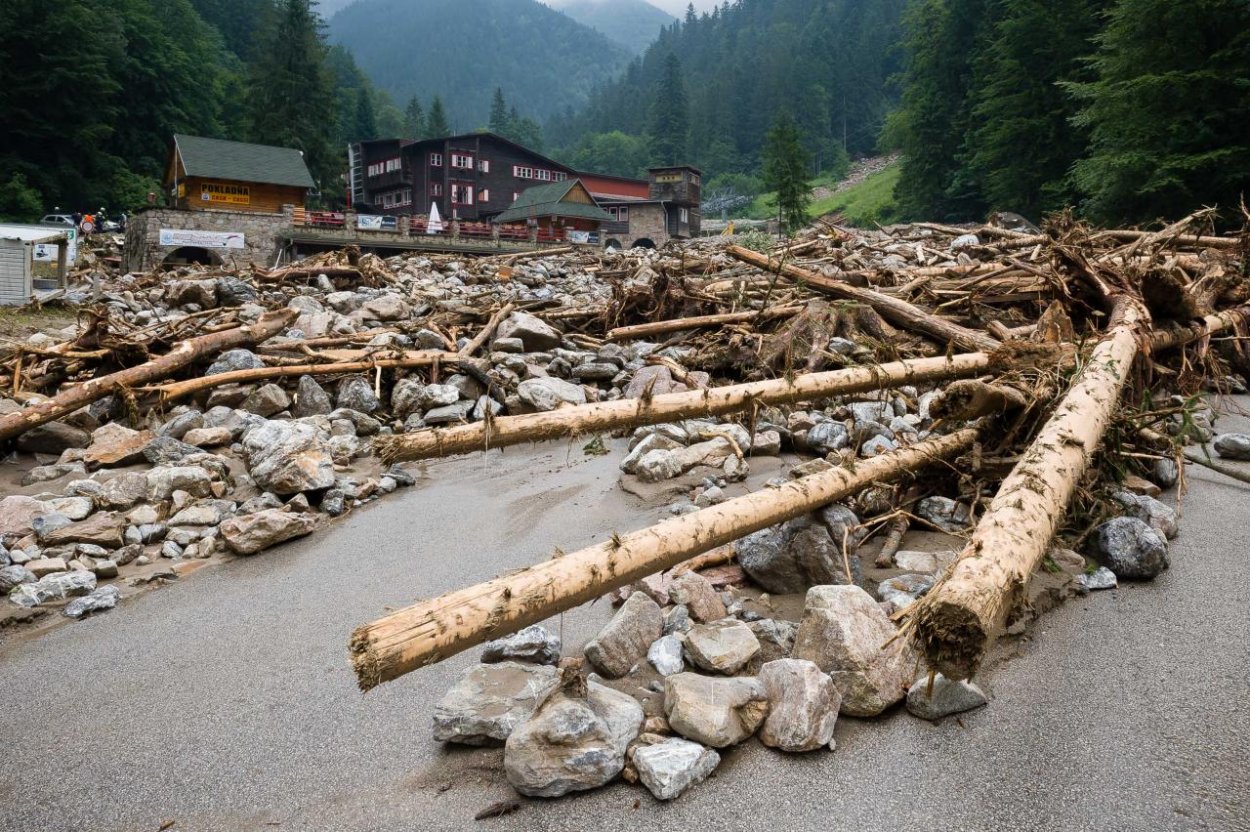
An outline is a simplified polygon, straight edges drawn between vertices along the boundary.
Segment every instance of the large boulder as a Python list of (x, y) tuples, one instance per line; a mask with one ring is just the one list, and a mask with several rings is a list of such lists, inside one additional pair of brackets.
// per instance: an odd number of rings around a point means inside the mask
[(9, 599), (20, 607), (32, 608), (46, 602), (66, 599), (71, 597), (87, 595), (96, 589), (96, 576), (88, 571), (72, 571), (46, 575), (33, 583), (22, 583), (9, 593)]
[[(823, 513), (800, 517), (746, 536), (737, 544), (738, 562), (749, 576), (767, 591), (779, 594), (801, 592), (812, 586), (854, 583), (859, 579), (858, 557), (853, 553), (860, 537), (855, 533), (846, 538), (852, 574), (846, 575), (846, 561), (843, 557), (841, 532), (846, 526), (846, 515), (855, 516), (849, 510), (839, 506), (842, 511), (829, 513), (828, 521)], [(831, 531), (831, 523), (839, 533), (836, 539)]]
[(205, 372), (208, 376), (243, 370), (260, 369), (265, 367), (264, 361), (256, 354), (246, 349), (238, 348), (221, 353)]
[(503, 763), (508, 781), (519, 793), (533, 797), (556, 797), (605, 785), (623, 770), (628, 746), (638, 735), (644, 720), (643, 709), (632, 697), (591, 681), (583, 697), (560, 691), (551, 696), (532, 717), (516, 728), (506, 740)]
[(521, 340), (527, 352), (542, 352), (558, 347), (562, 339), (562, 333), (550, 325), (532, 315), (519, 311), (513, 313), (500, 324), (495, 333), (495, 339), (499, 340), (516, 338)]
[(1169, 567), (1167, 542), (1164, 536), (1142, 520), (1135, 517), (1120, 517), (1102, 523), (1095, 530), (1090, 540), (1093, 556), (1121, 579), (1150, 580)]
[(923, 676), (912, 685), (907, 694), (906, 707), (912, 714), (924, 719), (935, 721), (947, 716), (977, 708), (987, 704), (988, 699), (978, 686), (968, 681), (952, 680), (937, 672), (931, 686), (927, 675)]
[(214, 280), (177, 280), (166, 284), (165, 291), (165, 301), (171, 307), (182, 307), (194, 304), (200, 311), (216, 307), (218, 303), (217, 286)]
[(725, 618), (728, 614), (726, 607), (713, 585), (707, 578), (696, 572), (690, 571), (676, 577), (669, 588), (669, 595), (673, 604), (685, 605), (692, 619), (704, 623), (715, 621)]
[(59, 421), (53, 421), (31, 428), (18, 436), (15, 443), (18, 450), (25, 452), (58, 455), (67, 449), (87, 447), (90, 442), (90, 434), (84, 430)]
[(485, 645), (481, 660), (485, 663), (492, 663), (506, 661), (518, 661), (552, 665), (559, 661), (561, 654), (561, 640), (558, 635), (550, 633), (541, 626), (532, 625), (504, 638), (489, 642)]
[(789, 752), (805, 752), (830, 745), (841, 703), (841, 695), (830, 677), (812, 662), (799, 659), (781, 659), (764, 664), (760, 669), (759, 678), (768, 693), (769, 711), (759, 738), (765, 745)]
[(261, 386), (252, 392), (239, 404), (238, 409), (266, 418), (273, 416), (285, 410), (291, 406), (291, 399), (285, 389), (274, 383), (268, 383)]
[(250, 474), (259, 488), (280, 495), (291, 495), (296, 493), (329, 488), (336, 482), (331, 452), (317, 430), (310, 425), (297, 422), (266, 421), (248, 430), (242, 440), (243, 450)]
[(506, 740), (516, 727), (528, 719), (536, 710), (559, 686), (559, 671), (553, 666), (507, 662), (472, 666), (448, 692), (433, 713), (433, 737), (439, 742), (453, 742), (477, 746), (499, 744)]
[(896, 627), (878, 604), (862, 589), (856, 586), (816, 586), (807, 591), (804, 611), (791, 657), (811, 661), (832, 678), (842, 696), (841, 714), (863, 717), (877, 715), (903, 698), (917, 666), (917, 658), (907, 639), (896, 638)]
[(697, 466), (720, 467), (734, 452), (734, 445), (723, 436), (686, 447), (679, 447), (668, 450), (655, 449), (646, 453), (635, 464), (635, 474), (645, 482), (657, 482), (676, 477)]
[(543, 412), (554, 410), (563, 405), (581, 405), (587, 403), (586, 394), (582, 387), (555, 377), (542, 377), (523, 380), (517, 387), (517, 396), (536, 411)]
[(720, 762), (720, 754), (695, 742), (679, 738), (670, 738), (653, 745), (640, 747), (633, 753), (633, 763), (642, 782), (657, 800), (670, 800), (677, 797), (691, 786), (700, 782), (712, 773)]
[(291, 413), (297, 418), (328, 414), (334, 409), (329, 395), (319, 383), (311, 376), (303, 375), (299, 380), (296, 389), (294, 406)]
[(151, 431), (137, 431), (116, 423), (108, 423), (92, 432), (91, 443), (84, 453), (83, 460), (88, 469), (92, 469), (122, 466), (143, 461), (145, 448), (152, 438)]
[(1174, 539), (1179, 533), (1178, 519), (1175, 510), (1159, 500), (1144, 494), (1137, 494), (1121, 488), (1113, 496), (1127, 511), (1129, 515), (1145, 522), (1168, 540)]
[(606, 627), (585, 648), (586, 658), (607, 678), (618, 678), (627, 674), (636, 663), (646, 655), (650, 645), (663, 634), (663, 614), (658, 604), (642, 592), (633, 592)]
[(34, 518), (52, 511), (50, 504), (25, 495), (10, 495), (0, 499), (0, 537), (9, 536), (19, 538), (32, 533)]
[(691, 673), (679, 673), (666, 678), (664, 684), (664, 710), (671, 728), (683, 737), (716, 748), (723, 748), (742, 742), (751, 736), (765, 719), (768, 709), (767, 693), (762, 683), (754, 677), (712, 677)]
[(339, 385), (336, 404), (338, 408), (344, 408), (367, 414), (373, 413), (381, 409), (381, 404), (378, 398), (374, 395), (373, 388), (369, 381), (363, 377), (355, 376), (342, 381)]
[(47, 547), (67, 545), (76, 543), (91, 544), (110, 549), (120, 548), (123, 544), (123, 533), (126, 523), (121, 515), (100, 511), (82, 522), (73, 523), (52, 531), (41, 537), (43, 544)]
[(316, 514), (294, 512), (281, 509), (268, 509), (262, 511), (233, 517), (222, 523), (219, 528), (221, 537), (232, 551), (241, 555), (251, 555), (289, 540), (308, 535), (316, 528), (318, 518)]
[(710, 672), (731, 675), (742, 669), (760, 650), (760, 643), (748, 625), (736, 619), (727, 618), (722, 620), (693, 626), (686, 634), (685, 649), (692, 663), (698, 667)]

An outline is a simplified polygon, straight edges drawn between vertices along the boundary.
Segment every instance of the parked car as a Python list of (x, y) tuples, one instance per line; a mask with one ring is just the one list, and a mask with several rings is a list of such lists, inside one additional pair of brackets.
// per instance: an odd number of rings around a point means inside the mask
[(46, 225), (62, 227), (75, 228), (76, 224), (72, 216), (63, 214), (47, 214), (39, 222), (40, 225)]

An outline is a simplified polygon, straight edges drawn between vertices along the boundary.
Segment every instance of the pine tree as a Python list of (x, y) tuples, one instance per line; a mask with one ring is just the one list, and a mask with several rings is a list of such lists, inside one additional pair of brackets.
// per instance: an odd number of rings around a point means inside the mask
[(489, 120), (489, 130), (497, 135), (508, 136), (510, 129), (510, 119), (502, 88), (497, 87), (494, 93)]
[(442, 138), (451, 135), (452, 131), (448, 123), (443, 103), (439, 96), (435, 96), (431, 105), (427, 126), (427, 138)]
[(311, 8), (310, 0), (278, 0), (274, 24), (260, 36), (256, 62), (252, 63), (247, 104), (251, 138), (257, 142), (301, 150), (314, 177), (322, 187), (326, 187), (341, 173), (342, 161), (332, 145), (336, 128), (335, 97), (332, 80), (326, 65), (327, 48), (320, 30), (320, 22)]
[(779, 214), (783, 227), (790, 233), (804, 226), (807, 220), (806, 212), (811, 199), (808, 175), (809, 157), (802, 144), (802, 137), (794, 118), (786, 111), (781, 111), (767, 135), (763, 150), (763, 178), (765, 186), (776, 193)]
[(1088, 198), (1086, 208), (1093, 217), (1108, 223), (1149, 221), (1158, 218), (1174, 219), (1203, 204), (1218, 204), (1230, 218), (1247, 188), (1246, 173), (1250, 166), (1250, 5), (1242, 0), (1196, 0), (1187, 4), (1160, 0), (1119, 0), (1113, 9), (1093, 63), (1096, 77), (1092, 82), (1070, 86), (1083, 105), (1076, 124), (1090, 131), (1090, 154), (1075, 166), (1073, 178)]
[(650, 128), (652, 159), (655, 164), (679, 164), (685, 160), (689, 127), (688, 105), (679, 58), (670, 52), (665, 59), (663, 74), (655, 90), (654, 103), (652, 110)]
[(370, 89), (361, 86), (356, 92), (357, 100), (354, 123), (354, 137), (349, 135), (349, 141), (359, 141), (373, 139), (378, 137), (377, 122)]
[(416, 140), (426, 138), (425, 120), (423, 110), (417, 97), (413, 96), (409, 101), (404, 114), (403, 131), (404, 137)]
[(973, 111), (977, 125), (970, 139), (969, 165), (983, 192), (990, 209), (1015, 211), (1035, 220), (1075, 202), (1068, 173), (1071, 167), (1086, 151), (1086, 134), (1069, 123), (1077, 107), (1060, 83), (1082, 80), (1087, 71), (1085, 58), (1099, 26), (1104, 0), (1002, 0), (1002, 9), (990, 43), (976, 73)]

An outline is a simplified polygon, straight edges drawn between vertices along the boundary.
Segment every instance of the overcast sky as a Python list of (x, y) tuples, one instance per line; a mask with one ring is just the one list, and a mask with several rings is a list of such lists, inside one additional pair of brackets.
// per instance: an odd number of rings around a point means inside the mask
[[(652, 4), (676, 16), (682, 16), (691, 0), (646, 0)], [(714, 6), (719, 5), (719, 0), (693, 0), (695, 8), (700, 11), (709, 10)]]

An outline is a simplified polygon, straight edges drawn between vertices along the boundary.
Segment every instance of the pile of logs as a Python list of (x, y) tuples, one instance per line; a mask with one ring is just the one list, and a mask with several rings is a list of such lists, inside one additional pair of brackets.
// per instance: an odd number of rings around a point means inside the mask
[[(1176, 411), (1144, 405), (1143, 390), (1189, 393), (1241, 383), (1232, 373), (1247, 366), (1241, 345), (1250, 319), (1244, 257), (1249, 239), (1201, 234), (1205, 211), (1156, 232), (1090, 230), (1061, 219), (1043, 234), (916, 225), (874, 238), (835, 228), (773, 253), (707, 244), (682, 250), (680, 262), (652, 266), (650, 285), (618, 292), (612, 304), (575, 324), (586, 336), (609, 341), (648, 336), (720, 357), (716, 369), (736, 368), (747, 381), (703, 390), (600, 403), (387, 437), (379, 444), (387, 461), (413, 460), (704, 416), (754, 413), (763, 407), (824, 400), (848, 393), (954, 380), (932, 406), (946, 426), (913, 445), (697, 511), (527, 569), (399, 610), (356, 630), (349, 646), (362, 690), (502, 636), (749, 534), (880, 483), (906, 479), (925, 466), (955, 467), (972, 448), (1015, 462), (976, 521), (973, 536), (933, 590), (899, 617), (932, 670), (960, 680), (975, 674), (1058, 532), (1082, 533), (1071, 521), (1072, 499), (1092, 466), (1100, 479), (1140, 466), (1140, 458), (1184, 453), (1164, 438), (1163, 425)], [(846, 321), (863, 341), (872, 342), (865, 319), (890, 338), (861, 362), (829, 347)], [(1130, 428), (1120, 436), (1149, 436), (1134, 447), (1099, 448), (1112, 422)], [(762, 360), (779, 339), (791, 345), (783, 367)], [(895, 355), (898, 360), (877, 364), (870, 356)]]

